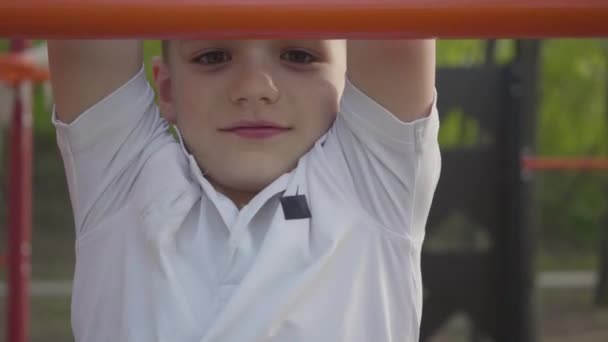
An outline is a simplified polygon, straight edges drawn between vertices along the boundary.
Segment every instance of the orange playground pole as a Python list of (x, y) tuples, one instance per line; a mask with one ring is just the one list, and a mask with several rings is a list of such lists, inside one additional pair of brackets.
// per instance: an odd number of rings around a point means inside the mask
[(608, 159), (590, 158), (542, 158), (526, 157), (522, 159), (522, 166), (524, 170), (533, 171), (585, 171), (589, 172), (592, 171), (603, 172), (608, 171)]
[(28, 38), (233, 38), (401, 38), (409, 37), (472, 38), (489, 38), (604, 37), (608, 36), (608, 0), (602, 0), (14, 0), (0, 1), (0, 36)]

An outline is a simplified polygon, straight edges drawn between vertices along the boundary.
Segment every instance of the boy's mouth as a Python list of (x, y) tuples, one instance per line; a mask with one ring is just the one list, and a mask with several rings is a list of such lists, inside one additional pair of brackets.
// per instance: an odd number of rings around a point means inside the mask
[(227, 128), (220, 129), (220, 131), (225, 132), (232, 133), (244, 138), (255, 139), (263, 139), (272, 137), (281, 134), (291, 129), (285, 126), (280, 125), (276, 123), (267, 121), (240, 121)]

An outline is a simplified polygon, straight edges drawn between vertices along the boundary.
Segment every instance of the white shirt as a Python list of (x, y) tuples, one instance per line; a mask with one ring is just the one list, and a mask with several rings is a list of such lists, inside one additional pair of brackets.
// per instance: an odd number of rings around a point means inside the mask
[[(185, 342), (252, 342), (256, 341), (323, 342), (418, 341), (422, 305), (420, 258), (426, 221), (440, 171), (441, 162), (437, 139), (439, 123), (435, 105), (429, 117), (405, 124), (347, 82), (338, 117), (329, 131), (299, 161), (296, 169), (279, 177), (239, 211), (229, 199), (215, 190), (200, 172), (194, 159), (167, 131), (167, 124), (161, 118), (142, 68), (138, 75), (68, 125), (54, 120), (67, 176), (76, 224), (76, 261), (72, 305), (72, 326), (76, 341)], [(312, 218), (286, 220), (280, 201), (281, 196), (305, 195)]]

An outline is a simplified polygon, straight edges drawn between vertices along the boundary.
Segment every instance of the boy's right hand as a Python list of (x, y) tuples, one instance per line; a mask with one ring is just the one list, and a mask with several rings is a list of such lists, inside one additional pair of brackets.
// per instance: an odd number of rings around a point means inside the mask
[(141, 68), (143, 61), (143, 43), (138, 40), (53, 40), (48, 42), (49, 67), (50, 71), (57, 116), (59, 120), (65, 123), (71, 123), (82, 113), (131, 79)]

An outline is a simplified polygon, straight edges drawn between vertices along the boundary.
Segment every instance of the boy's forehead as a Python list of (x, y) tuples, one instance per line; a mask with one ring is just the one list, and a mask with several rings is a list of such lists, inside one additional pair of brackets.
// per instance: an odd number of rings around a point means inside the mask
[(204, 46), (220, 46), (243, 47), (266, 46), (270, 47), (279, 45), (292, 46), (312, 47), (326, 49), (338, 49), (344, 46), (344, 40), (308, 40), (295, 39), (291, 40), (179, 40), (177, 44), (179, 48), (192, 48)]

